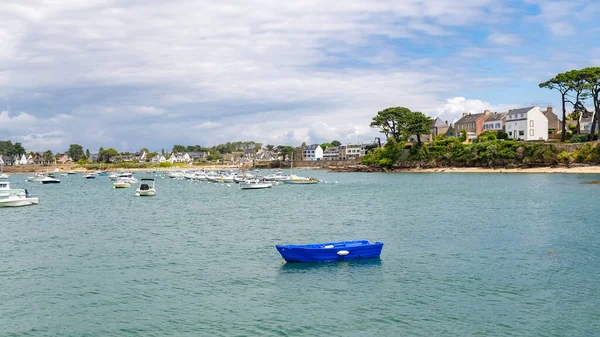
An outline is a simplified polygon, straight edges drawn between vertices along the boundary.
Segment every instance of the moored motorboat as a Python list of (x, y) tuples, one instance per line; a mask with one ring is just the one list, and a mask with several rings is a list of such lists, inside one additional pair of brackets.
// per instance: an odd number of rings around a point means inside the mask
[(372, 243), (367, 240), (352, 241), (332, 242), (316, 244), (294, 245), (276, 245), (277, 249), (286, 262), (316, 262), (339, 261), (374, 258), (379, 258), (383, 247), (383, 242), (376, 242)]
[(118, 178), (120, 176), (115, 173), (113, 173), (108, 176), (109, 178), (109, 180), (114, 181), (116, 181)]
[(16, 207), (32, 205), (39, 203), (39, 198), (35, 198), (30, 196), (26, 189), (10, 189), (10, 182), (0, 182), (0, 207)]
[(30, 182), (41, 182), (45, 177), (46, 179), (46, 175), (42, 173), (35, 173), (34, 175), (27, 178), (26, 180)]
[(0, 179), (8, 179), (9, 177), (9, 175), (5, 173), (0, 173)]
[(54, 184), (62, 182), (60, 180), (60, 179), (55, 178), (52, 176), (48, 176), (41, 180), (42, 185), (43, 184)]
[(119, 179), (113, 184), (113, 188), (127, 188), (131, 187), (131, 185), (128, 181)]
[(297, 176), (295, 175), (291, 175), (289, 179), (283, 180), (281, 181), (285, 184), (315, 184), (319, 183), (319, 180), (315, 178), (310, 178)]
[(94, 179), (96, 178), (96, 174), (92, 173), (87, 174), (83, 175), (83, 178), (88, 179)]
[(245, 189), (261, 189), (270, 188), (274, 185), (270, 182), (268, 182), (260, 181), (256, 179), (253, 179), (249, 180), (239, 182), (241, 189), (247, 190)]
[(134, 177), (132, 173), (122, 173), (118, 175), (117, 181), (123, 181), (127, 182), (131, 184), (138, 183), (138, 180)]
[(136, 196), (156, 196), (155, 184), (155, 180), (150, 178), (142, 178), (140, 182), (140, 186), (136, 191)]

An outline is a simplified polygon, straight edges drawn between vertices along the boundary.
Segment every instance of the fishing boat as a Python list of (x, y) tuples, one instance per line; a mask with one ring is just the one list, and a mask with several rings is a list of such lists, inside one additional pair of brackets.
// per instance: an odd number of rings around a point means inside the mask
[(155, 184), (155, 180), (150, 178), (142, 178), (140, 184), (140, 186), (137, 190), (136, 188), (136, 192), (135, 196), (156, 196)]
[(130, 182), (127, 182), (129, 181), (119, 179), (113, 184), (113, 188), (117, 189), (118, 188), (130, 188), (131, 186)]
[(26, 189), (10, 189), (10, 182), (0, 182), (0, 207), (16, 207), (32, 205), (39, 203), (39, 198), (35, 198), (30, 196)]
[(54, 184), (62, 182), (58, 179), (50, 175), (41, 180), (42, 185), (43, 184)]
[(242, 190), (250, 189), (261, 189), (270, 188), (274, 185), (270, 182), (261, 181), (257, 179), (249, 179), (251, 180), (242, 181), (239, 183)]
[(286, 262), (314, 262), (341, 261), (374, 258), (379, 258), (383, 247), (383, 242), (376, 242), (372, 243), (367, 240), (359, 240), (355, 241), (330, 242), (317, 244), (293, 245), (275, 245), (277, 249)]

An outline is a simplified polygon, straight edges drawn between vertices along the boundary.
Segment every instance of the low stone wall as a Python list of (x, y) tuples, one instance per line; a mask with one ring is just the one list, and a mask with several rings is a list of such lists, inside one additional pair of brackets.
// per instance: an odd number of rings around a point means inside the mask
[(596, 142), (580, 143), (552, 143), (550, 144), (552, 148), (558, 152), (566, 151), (570, 153), (580, 148), (586, 144), (592, 144), (593, 147), (597, 147), (599, 142), (595, 141)]

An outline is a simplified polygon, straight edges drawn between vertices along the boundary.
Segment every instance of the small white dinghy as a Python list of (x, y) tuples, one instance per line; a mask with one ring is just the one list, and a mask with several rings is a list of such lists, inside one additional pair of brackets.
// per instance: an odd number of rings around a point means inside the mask
[(136, 188), (136, 192), (135, 197), (142, 196), (156, 196), (155, 184), (155, 180), (150, 178), (145, 178), (140, 180), (140, 186), (137, 190)]
[(241, 189), (261, 189), (270, 188), (274, 185), (270, 182), (266, 182), (260, 181), (256, 179), (252, 179), (254, 180), (250, 180), (239, 182)]

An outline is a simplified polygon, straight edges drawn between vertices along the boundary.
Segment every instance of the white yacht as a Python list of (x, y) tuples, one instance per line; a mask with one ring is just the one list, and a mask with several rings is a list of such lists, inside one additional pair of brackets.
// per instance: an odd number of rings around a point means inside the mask
[(54, 184), (62, 182), (58, 179), (54, 177), (49, 175), (50, 176), (47, 176), (43, 179), (41, 181), (42, 184)]
[(10, 182), (0, 182), (0, 207), (16, 207), (32, 205), (39, 203), (39, 198), (34, 198), (30, 196), (26, 190), (22, 189), (10, 189)]
[(141, 180), (140, 188), (136, 189), (136, 193), (135, 196), (156, 196), (155, 184), (155, 180), (150, 178), (145, 178)]
[(40, 182), (44, 179), (46, 178), (46, 174), (42, 173), (35, 173), (34, 175), (27, 178), (26, 180), (30, 182)]
[(169, 171), (167, 174), (167, 175), (169, 178), (180, 179), (184, 178), (185, 174), (183, 172), (179, 171)]
[(120, 181), (122, 181), (127, 182), (131, 184), (138, 183), (138, 180), (134, 177), (132, 173), (122, 173), (118, 175), (117, 182)]
[(250, 179), (252, 180), (248, 180), (240, 182), (240, 185), (241, 189), (261, 189), (270, 188), (274, 185), (270, 182), (265, 182), (255, 179)]
[(111, 173), (108, 177), (109, 177), (109, 180), (114, 181), (116, 181), (118, 179), (119, 175), (115, 173)]
[(272, 181), (280, 181), (289, 180), (290, 178), (290, 176), (286, 175), (284, 175), (282, 171), (279, 171), (274, 174), (272, 174), (265, 176), (265, 180)]

